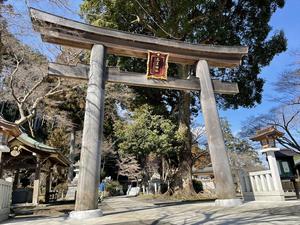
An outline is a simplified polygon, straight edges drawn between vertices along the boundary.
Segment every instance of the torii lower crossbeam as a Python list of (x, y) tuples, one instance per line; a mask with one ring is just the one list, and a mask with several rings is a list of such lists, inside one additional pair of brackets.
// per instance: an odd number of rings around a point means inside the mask
[[(200, 91), (201, 89), (199, 81), (199, 78), (194, 77), (190, 79), (178, 79), (169, 77), (167, 81), (161, 80), (147, 79), (146, 75), (144, 74), (132, 72), (123, 72), (115, 68), (110, 67), (106, 69), (105, 80), (106, 82), (126, 84), (126, 85), (131, 86), (147, 87), (156, 88), (169, 89), (191, 91)], [(89, 65), (78, 64), (77, 66), (70, 66), (61, 64), (53, 63), (49, 63), (48, 68), (48, 76), (53, 77), (57, 77), (67, 79), (88, 80), (89, 74)], [(231, 95), (239, 93), (238, 85), (235, 83), (222, 82), (219, 80), (212, 80), (212, 82), (214, 93), (221, 94), (226, 94)]]

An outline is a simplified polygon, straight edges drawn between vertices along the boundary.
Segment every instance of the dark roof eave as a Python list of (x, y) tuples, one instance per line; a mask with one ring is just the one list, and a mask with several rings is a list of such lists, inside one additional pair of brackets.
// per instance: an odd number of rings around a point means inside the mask
[(61, 153), (60, 152), (56, 152), (56, 153), (50, 155), (50, 158), (57, 160), (62, 166), (69, 167), (71, 163), (71, 161), (65, 156)]

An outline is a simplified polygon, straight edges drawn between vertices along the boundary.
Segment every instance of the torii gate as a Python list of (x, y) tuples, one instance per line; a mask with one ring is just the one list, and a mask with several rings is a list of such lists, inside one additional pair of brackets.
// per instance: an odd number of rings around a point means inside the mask
[[(97, 197), (97, 187), (100, 175), (100, 162), (104, 108), (104, 101), (105, 81), (138, 86), (184, 90), (201, 90), (200, 99), (207, 135), (210, 154), (215, 178), (217, 198), (216, 205), (231, 206), (241, 204), (240, 200), (236, 198), (235, 189), (226, 151), (219, 119), (214, 93), (229, 94), (234, 94), (238, 93), (237, 83), (224, 83), (217, 80), (212, 80), (209, 73), (209, 67), (231, 68), (240, 65), (241, 59), (248, 51), (247, 47), (235, 47), (204, 45), (196, 45), (183, 42), (133, 34), (110, 29), (105, 29), (74, 21), (31, 8), (30, 13), (35, 30), (41, 33), (42, 39), (46, 42), (84, 49), (91, 49), (90, 65), (69, 66), (51, 63), (49, 65), (49, 75), (61, 77), (88, 80), (88, 84), (83, 133), (80, 166), (80, 170), (75, 209), (71, 216), (79, 218), (85, 217), (85, 215), (92, 216), (100, 215), (102, 210), (98, 210)], [(196, 64), (196, 78), (190, 80), (170, 78), (166, 81), (151, 80), (146, 78), (144, 74), (128, 72), (121, 72), (115, 69), (107, 69), (105, 65), (106, 54), (111, 54), (141, 58), (146, 58), (149, 50), (169, 53), (169, 61), (181, 64)]]

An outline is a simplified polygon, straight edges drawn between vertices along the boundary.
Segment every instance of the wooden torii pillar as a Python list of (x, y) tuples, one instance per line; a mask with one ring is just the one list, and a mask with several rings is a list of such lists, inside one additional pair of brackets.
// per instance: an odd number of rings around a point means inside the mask
[[(86, 49), (91, 49), (90, 67), (83, 65), (71, 66), (49, 63), (49, 75), (61, 77), (88, 80), (88, 85), (82, 144), (79, 180), (76, 202), (75, 211), (71, 213), (71, 217), (76, 218), (92, 217), (101, 215), (101, 211), (97, 209), (97, 187), (100, 175), (100, 162), (104, 104), (104, 90), (105, 82), (123, 83), (128, 85), (182, 90), (201, 90), (200, 98), (208, 139), (209, 148), (214, 171), (218, 200), (215, 201), (217, 205), (231, 206), (241, 204), (240, 200), (236, 198), (234, 186), (220, 124), (214, 93), (229, 94), (238, 94), (237, 84), (231, 83), (224, 83), (210, 78), (209, 67), (231, 68), (239, 65), (243, 55), (247, 54), (249, 48), (245, 47), (211, 46), (207, 45), (195, 45), (182, 42), (127, 33), (114, 30), (101, 28), (70, 20), (40, 11), (32, 8), (30, 11), (35, 30), (41, 33), (43, 40), (51, 43)], [(169, 61), (181, 64), (196, 64), (196, 78), (190, 80), (169, 78), (167, 81), (147, 80), (145, 75), (131, 72), (121, 72), (115, 69), (105, 70), (105, 53), (146, 59), (148, 50), (165, 52), (169, 53)]]
[(99, 208), (97, 199), (98, 193), (98, 186), (100, 179), (100, 173), (101, 151), (100, 149), (102, 141), (103, 120), (104, 114), (104, 103), (105, 77), (104, 79), (105, 71), (105, 47), (102, 45), (94, 45), (92, 49), (90, 61), (90, 69), (87, 93), (85, 111), (83, 134), (80, 164), (80, 170), (77, 191), (75, 210), (80, 211)]

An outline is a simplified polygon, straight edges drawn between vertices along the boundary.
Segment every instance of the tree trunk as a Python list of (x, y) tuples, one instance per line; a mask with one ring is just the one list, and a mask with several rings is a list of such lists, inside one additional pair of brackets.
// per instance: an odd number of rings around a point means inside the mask
[(75, 161), (74, 163), (75, 151), (76, 131), (74, 127), (71, 128), (70, 137), (70, 144), (69, 153), (69, 157), (68, 157), (71, 163), (68, 171), (68, 182), (71, 183), (74, 177), (74, 165)]
[[(184, 136), (184, 141), (182, 149), (180, 153), (179, 159), (180, 159), (179, 165), (179, 169), (176, 175), (175, 182), (175, 194), (193, 195), (196, 194), (193, 187), (192, 180), (192, 138), (190, 128), (190, 118), (191, 114), (190, 109), (191, 97), (190, 92), (184, 91), (180, 91), (179, 108), (179, 131), (183, 138)], [(179, 73), (181, 74), (181, 78), (186, 78), (188, 74), (188, 67), (181, 65)]]

